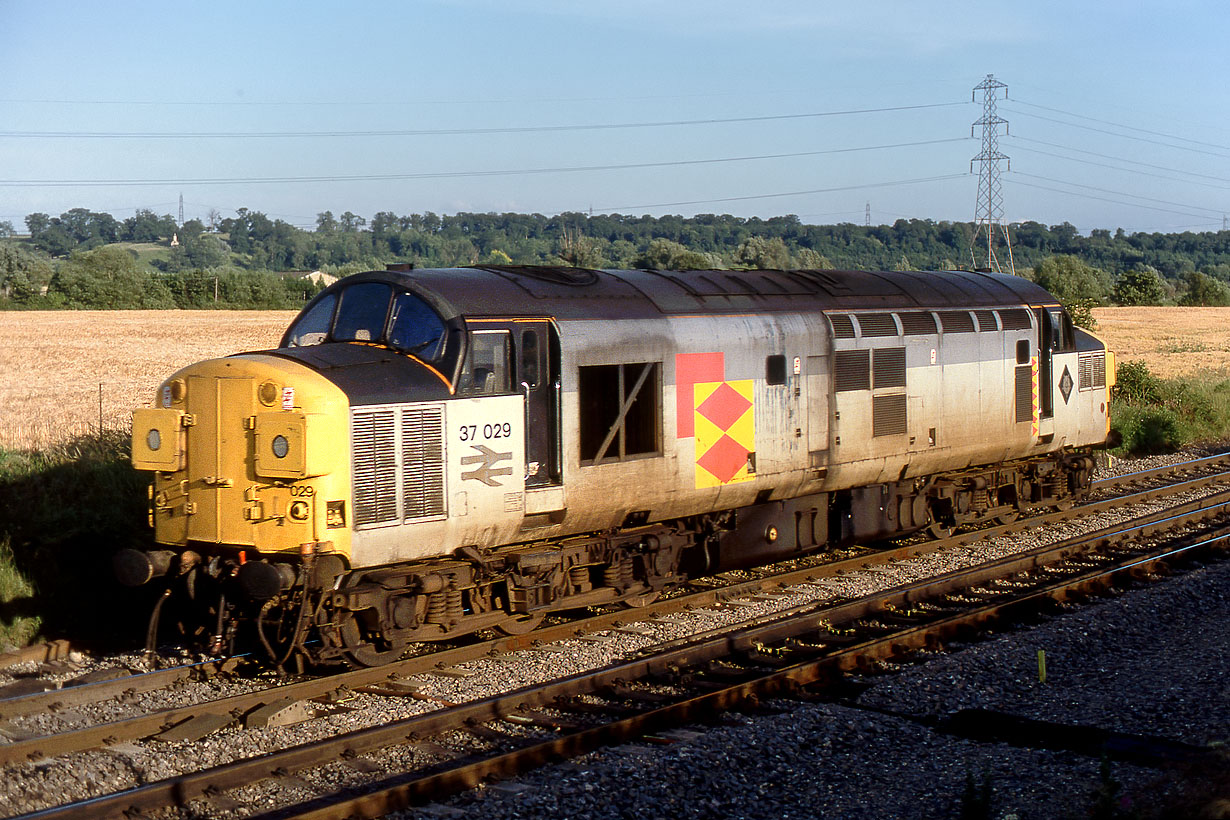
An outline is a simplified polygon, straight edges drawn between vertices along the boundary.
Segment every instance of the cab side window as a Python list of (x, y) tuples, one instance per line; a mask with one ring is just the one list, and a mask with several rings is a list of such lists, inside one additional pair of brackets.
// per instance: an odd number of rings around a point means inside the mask
[(469, 395), (490, 395), (511, 392), (510, 365), (511, 342), (508, 330), (473, 331), (470, 335), (469, 351), (464, 363), (458, 392)]

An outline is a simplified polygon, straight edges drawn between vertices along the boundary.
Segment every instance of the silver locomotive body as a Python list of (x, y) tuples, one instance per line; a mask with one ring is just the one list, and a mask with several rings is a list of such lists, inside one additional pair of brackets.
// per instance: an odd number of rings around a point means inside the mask
[[(970, 272), (718, 271), (600, 271), (527, 266), (375, 272), (348, 277), (322, 293), (289, 329), (280, 349), (248, 358), (249, 369), (276, 359), (302, 377), (300, 395), (345, 394), (346, 420), (287, 398), (260, 421), (272, 430), (279, 412), (321, 420), (301, 434), (335, 437), (302, 445), (317, 454), (315, 472), (290, 475), (283, 489), (320, 507), (319, 526), (299, 544), (208, 537), (188, 543), (171, 509), (159, 537), (166, 547), (150, 575), (175, 575), (176, 551), (209, 552), (223, 560), (242, 549), (233, 576), (250, 578), (246, 594), (264, 599), (259, 618), (309, 619), (309, 627), (293, 630), (291, 651), (367, 664), (392, 659), (406, 643), (490, 627), (512, 632), (532, 628), (547, 610), (612, 601), (641, 603), (687, 575), (781, 559), (830, 546), (1011, 516), (1030, 506), (1062, 504), (1087, 488), (1093, 464), (1087, 452), (1108, 440), (1113, 358), (1099, 340), (1074, 326), (1055, 298), (1023, 278)], [(198, 482), (186, 457), (174, 461), (184, 476), (166, 474), (167, 454), (133, 457), (190, 495), (216, 491)], [(332, 475), (335, 482), (319, 494), (305, 487)], [(306, 647), (312, 628), (323, 638), (316, 649)], [(274, 461), (254, 439), (254, 457)]]

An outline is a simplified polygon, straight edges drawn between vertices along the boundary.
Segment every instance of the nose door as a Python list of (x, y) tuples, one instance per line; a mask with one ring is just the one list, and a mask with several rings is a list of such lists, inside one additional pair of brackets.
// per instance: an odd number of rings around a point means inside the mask
[(189, 510), (187, 536), (192, 541), (249, 546), (254, 543), (252, 523), (245, 518), (243, 493), (249, 483), (248, 464), (251, 460), (252, 438), (243, 424), (254, 411), (254, 385), (251, 379), (190, 376), (188, 380), (187, 401), (191, 424), (187, 431), (187, 465), (192, 479), (188, 487)]

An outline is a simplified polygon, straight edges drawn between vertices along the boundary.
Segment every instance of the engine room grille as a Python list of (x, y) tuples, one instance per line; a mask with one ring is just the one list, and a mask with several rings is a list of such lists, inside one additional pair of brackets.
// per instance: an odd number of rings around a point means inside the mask
[(397, 460), (395, 415), (393, 410), (355, 414), (352, 426), (353, 456), (354, 514), (356, 525), (384, 523), (398, 520), (397, 487)]
[(1079, 377), (1079, 389), (1084, 390), (1105, 387), (1105, 355), (1101, 353), (1081, 354), (1078, 361)]
[(994, 311), (990, 310), (976, 310), (975, 314), (978, 320), (979, 328), (979, 332), (997, 331), (998, 327), (996, 316)]
[(999, 313), (1002, 325), (1004, 330), (1027, 330), (1032, 327), (1029, 312), (1023, 309), (1011, 309), (1009, 310), (1000, 310)]
[(892, 313), (869, 313), (857, 315), (861, 336), (868, 337), (895, 336), (899, 333)]
[(900, 435), (906, 433), (907, 425), (906, 415), (907, 399), (906, 395), (873, 396), (872, 408), (873, 420), (873, 437), (893, 435)]
[(870, 389), (870, 383), (869, 350), (854, 350), (852, 351), (836, 351), (834, 362), (834, 384), (836, 392), (843, 392)]
[(1033, 421), (1033, 377), (1031, 364), (1015, 367), (1015, 421), (1019, 423)]
[(355, 411), (352, 420), (354, 519), (356, 526), (393, 524), (404, 521), (445, 515), (444, 415), (441, 407), (420, 407)]
[(930, 312), (920, 311), (911, 311), (898, 314), (905, 335), (927, 335), (936, 333), (937, 329), (934, 317)]
[(841, 339), (851, 339), (855, 337), (854, 327), (851, 319), (848, 315), (836, 314), (830, 314), (828, 318), (832, 326), (834, 337)]
[(906, 383), (906, 360), (904, 347), (876, 349), (872, 351), (873, 388), (877, 389), (892, 387), (904, 387)]
[(945, 333), (958, 333), (975, 332), (974, 324), (969, 311), (944, 311), (940, 313), (941, 324)]
[(417, 519), (443, 515), (445, 511), (444, 425), (442, 408), (428, 407), (402, 410), (402, 446), (404, 519)]

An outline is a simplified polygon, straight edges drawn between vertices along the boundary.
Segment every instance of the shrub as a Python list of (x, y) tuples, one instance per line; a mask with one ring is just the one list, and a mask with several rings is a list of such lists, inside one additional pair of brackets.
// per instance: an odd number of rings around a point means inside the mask
[(1162, 383), (1149, 369), (1145, 362), (1129, 360), (1117, 364), (1116, 371), (1115, 399), (1133, 404), (1156, 404), (1160, 402)]
[(1178, 419), (1173, 411), (1164, 408), (1144, 409), (1137, 407), (1125, 406), (1115, 416), (1115, 426), (1123, 436), (1122, 450), (1134, 454), (1154, 454), (1172, 452), (1182, 446), (1184, 442), (1180, 432)]

